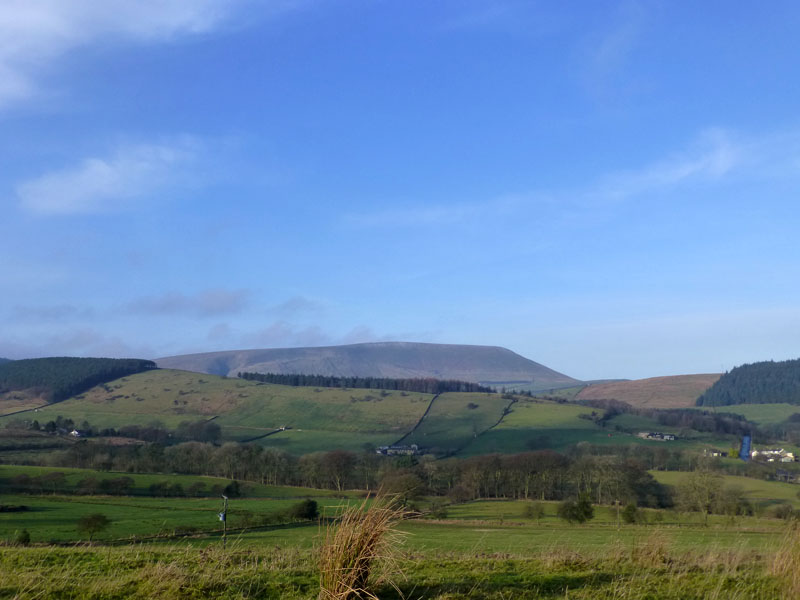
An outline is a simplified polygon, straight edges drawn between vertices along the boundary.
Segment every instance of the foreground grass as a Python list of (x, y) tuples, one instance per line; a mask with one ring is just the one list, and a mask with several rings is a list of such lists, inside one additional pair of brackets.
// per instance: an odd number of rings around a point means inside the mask
[[(629, 545), (617, 544), (587, 554), (555, 549), (526, 555), (479, 552), (406, 551), (399, 561), (398, 591), (388, 586), (374, 588), (378, 597), (434, 600), (532, 598), (609, 599), (642, 600), (650, 598), (679, 599), (796, 599), (798, 590), (793, 575), (797, 554), (797, 541), (768, 553), (740, 549), (714, 552), (676, 551), (658, 534)], [(316, 550), (280, 547), (240, 548), (234, 543), (227, 547), (163, 546), (57, 548), (0, 548), (0, 598), (77, 598), (100, 599), (131, 598), (257, 598), (316, 599), (319, 581)]]

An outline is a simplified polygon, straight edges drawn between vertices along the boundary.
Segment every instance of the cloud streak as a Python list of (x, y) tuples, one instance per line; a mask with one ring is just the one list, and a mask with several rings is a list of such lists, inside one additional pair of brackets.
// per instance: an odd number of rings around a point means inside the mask
[(683, 149), (641, 167), (609, 173), (584, 186), (570, 189), (539, 190), (477, 202), (456, 202), (445, 205), (414, 205), (392, 210), (346, 214), (342, 219), (345, 226), (360, 229), (387, 227), (428, 227), (480, 225), (506, 220), (514, 220), (534, 211), (539, 221), (560, 216), (574, 218), (584, 211), (632, 201), (672, 188), (719, 184), (738, 178), (767, 178), (771, 180), (782, 177), (797, 178), (800, 174), (800, 130), (750, 137), (720, 128), (710, 128), (702, 132)]
[(128, 313), (156, 316), (174, 316), (179, 315), (197, 317), (208, 317), (240, 313), (245, 309), (248, 303), (250, 292), (246, 290), (209, 289), (197, 293), (188, 295), (180, 292), (171, 292), (158, 296), (143, 297), (130, 303), (126, 308)]
[(28, 212), (41, 216), (51, 216), (113, 212), (127, 206), (130, 201), (180, 183), (184, 173), (198, 157), (200, 148), (196, 140), (186, 138), (170, 143), (129, 145), (118, 148), (110, 157), (89, 157), (74, 166), (46, 173), (36, 178), (20, 183), (15, 189), (21, 207)]
[[(99, 2), (94, 0), (6, 0), (0, 4), (0, 110), (35, 95), (39, 91), (38, 79), (50, 64), (69, 51), (103, 41), (118, 43), (159, 43), (168, 42), (180, 37), (201, 34), (211, 31), (223, 24), (240, 5), (245, 4), (244, 0), (105, 0)], [(273, 2), (269, 6), (274, 9), (288, 3)]]
[(703, 133), (690, 149), (669, 158), (651, 164), (636, 170), (619, 172), (606, 177), (589, 192), (590, 195), (619, 199), (623, 199), (692, 181), (720, 179), (741, 165), (745, 148), (723, 130), (710, 130)]

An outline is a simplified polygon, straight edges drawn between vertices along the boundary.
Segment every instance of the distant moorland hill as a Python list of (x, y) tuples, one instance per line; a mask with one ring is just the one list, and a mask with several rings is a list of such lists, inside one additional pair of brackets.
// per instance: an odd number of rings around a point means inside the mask
[(44, 400), (51, 402), (59, 401), (70, 396), (84, 391), (96, 385), (128, 375), (155, 368), (156, 364), (149, 360), (133, 359), (53, 357), (49, 358), (25, 359), (0, 363), (0, 395), (23, 390), (34, 390)]
[(738, 404), (773, 404), (777, 403), (800, 404), (800, 359), (779, 362), (767, 361), (742, 365), (721, 376), (718, 381), (697, 399), (696, 406), (724, 406)]
[(11, 362), (11, 359), (3, 358), (0, 357), (0, 364), (8, 362)]
[(576, 398), (578, 400), (618, 400), (640, 408), (681, 408), (694, 406), (698, 398), (720, 378), (720, 374), (696, 374), (694, 375), (664, 376), (630, 381), (623, 381), (591, 385), (580, 391)]
[(548, 389), (579, 385), (579, 381), (501, 347), (397, 342), (381, 342), (338, 346), (228, 351), (185, 355), (161, 358), (156, 361), (159, 367), (185, 370), (218, 375), (235, 376), (240, 372), (252, 372), (286, 374), (307, 374), (346, 377), (424, 378), (459, 380), (500, 387), (505, 384), (526, 383), (533, 389)]

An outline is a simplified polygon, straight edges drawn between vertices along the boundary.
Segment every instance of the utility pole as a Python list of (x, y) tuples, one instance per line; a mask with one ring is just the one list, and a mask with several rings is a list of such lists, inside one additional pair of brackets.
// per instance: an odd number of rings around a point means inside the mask
[(222, 496), (224, 502), (222, 512), (218, 513), (218, 517), (223, 523), (223, 534), (222, 538), (223, 542), (223, 550), (226, 546), (227, 526), (227, 517), (228, 501), (228, 497), (222, 494)]

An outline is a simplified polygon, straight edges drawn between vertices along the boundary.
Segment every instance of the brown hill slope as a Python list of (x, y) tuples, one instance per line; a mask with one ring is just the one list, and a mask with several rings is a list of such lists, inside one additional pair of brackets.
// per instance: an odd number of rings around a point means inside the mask
[(580, 385), (579, 381), (501, 347), (400, 342), (382, 342), (322, 347), (228, 351), (185, 355), (161, 358), (156, 361), (159, 367), (188, 370), (212, 374), (235, 376), (239, 371), (313, 374), (337, 376), (365, 376), (395, 378), (422, 378), (453, 379), (499, 385), (510, 382), (533, 382), (535, 388), (544, 389)]
[(601, 384), (591, 385), (585, 388), (576, 396), (576, 400), (603, 399), (613, 399), (626, 402), (636, 407), (657, 408), (678, 408), (693, 407), (698, 397), (715, 382), (719, 379), (720, 374), (697, 374), (693, 375), (665, 376), (638, 380), (614, 382)]

